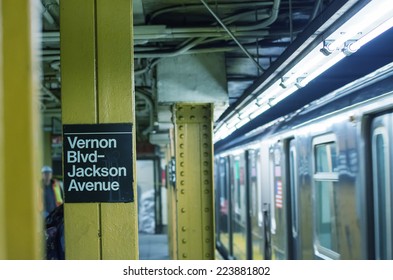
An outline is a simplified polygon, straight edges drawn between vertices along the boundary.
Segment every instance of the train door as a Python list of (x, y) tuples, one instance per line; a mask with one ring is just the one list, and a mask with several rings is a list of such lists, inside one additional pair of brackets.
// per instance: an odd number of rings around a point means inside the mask
[(338, 230), (339, 223), (338, 216), (339, 210), (337, 206), (338, 196), (338, 177), (339, 179), (337, 164), (337, 140), (335, 134), (329, 134), (316, 137), (313, 140), (313, 167), (314, 171), (313, 180), (313, 197), (314, 231), (314, 253), (316, 258), (321, 259), (340, 259), (339, 249)]
[(374, 209), (374, 235), (375, 239), (374, 243), (376, 259), (392, 259), (393, 255), (392, 218), (393, 218), (392, 207), (393, 201), (392, 197), (393, 193), (392, 180), (393, 169), (392, 150), (391, 142), (393, 139), (393, 133), (392, 129), (393, 125), (393, 114), (385, 114), (385, 115), (377, 117), (372, 121), (371, 129), (372, 163)]
[(273, 200), (271, 187), (272, 185), (272, 180), (271, 176), (273, 168), (273, 159), (269, 156), (270, 152), (270, 148), (266, 142), (259, 151), (258, 156), (257, 163), (258, 177), (258, 181), (260, 193), (261, 205), (261, 214), (259, 218), (263, 243), (261, 248), (262, 254), (263, 259), (268, 260), (272, 260), (271, 239), (272, 233), (275, 228), (271, 225), (274, 225), (273, 219), (274, 219), (272, 203)]
[(280, 141), (272, 146), (271, 152), (272, 164), (273, 164), (271, 172), (272, 172), (273, 193), (274, 197), (272, 202), (274, 211), (272, 210), (273, 219), (271, 219), (275, 224), (271, 225), (272, 227), (272, 233), (275, 232), (272, 236), (272, 258), (277, 259), (288, 259), (288, 243), (287, 206), (285, 202), (286, 200), (285, 171), (285, 156), (282, 142)]
[(290, 205), (289, 209), (290, 213), (288, 214), (290, 227), (289, 232), (289, 243), (290, 257), (293, 259), (300, 259), (300, 249), (299, 226), (299, 222), (298, 199), (298, 184), (297, 180), (298, 176), (297, 167), (297, 155), (296, 151), (295, 140), (291, 139), (289, 142), (287, 155), (289, 155), (288, 160), (288, 179), (289, 187)]
[(259, 260), (263, 259), (263, 250), (262, 217), (261, 188), (260, 181), (260, 172), (258, 172), (260, 164), (259, 157), (260, 159), (259, 150), (247, 150), (247, 170), (248, 202), (247, 200), (248, 207), (249, 219), (248, 240), (248, 258), (253, 260), (259, 259)]
[(230, 240), (229, 215), (230, 211), (229, 206), (229, 171), (228, 173), (229, 165), (229, 161), (227, 157), (221, 157), (216, 160), (216, 203), (218, 211), (217, 210), (216, 222), (217, 244), (220, 251), (226, 257), (228, 257), (230, 253)]
[(231, 173), (233, 174), (233, 178), (231, 186), (231, 218), (232, 240), (232, 245), (233, 257), (236, 259), (247, 259), (247, 215), (248, 217), (246, 198), (246, 173), (245, 157), (244, 153), (232, 156), (233, 161), (231, 165)]

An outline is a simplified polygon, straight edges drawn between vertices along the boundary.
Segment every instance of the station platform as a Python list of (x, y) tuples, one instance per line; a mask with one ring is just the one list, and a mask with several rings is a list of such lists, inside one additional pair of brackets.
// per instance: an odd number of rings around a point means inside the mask
[(149, 234), (139, 233), (139, 260), (169, 260), (168, 240), (168, 236), (165, 234)]
[[(151, 234), (139, 233), (139, 260), (169, 260), (168, 237), (166, 234)], [(217, 260), (224, 260), (220, 253), (216, 249), (215, 258)]]

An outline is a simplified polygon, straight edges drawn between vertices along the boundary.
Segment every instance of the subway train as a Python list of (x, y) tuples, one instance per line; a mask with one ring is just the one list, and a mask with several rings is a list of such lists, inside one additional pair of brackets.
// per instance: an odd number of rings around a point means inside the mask
[(393, 67), (392, 63), (321, 98), (294, 112), (247, 133), (237, 145), (217, 151), (214, 158), (216, 214), (216, 248), (225, 259), (329, 259), (393, 259), (393, 253), (393, 145)]

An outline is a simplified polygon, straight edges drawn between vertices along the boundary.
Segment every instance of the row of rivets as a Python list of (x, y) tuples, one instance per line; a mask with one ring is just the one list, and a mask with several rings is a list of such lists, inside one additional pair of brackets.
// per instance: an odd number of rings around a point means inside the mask
[[(180, 133), (179, 136), (179, 146), (180, 150), (178, 154), (180, 163), (179, 161), (180, 168), (184, 168), (185, 166), (185, 155), (184, 148), (185, 146), (183, 142), (185, 139), (184, 128), (186, 128), (182, 124), (177, 126), (178, 129)], [(181, 169), (179, 171), (180, 179), (179, 177), (180, 185), (180, 194), (184, 196), (185, 194), (185, 179), (184, 174), (185, 176), (185, 171)], [(186, 213), (186, 208), (181, 206), (180, 211), (181, 215)], [(181, 238), (181, 242), (184, 246), (187, 242), (187, 239), (183, 237), (182, 239), (179, 235), (179, 238)], [(184, 226), (181, 227), (181, 231), (184, 235), (188, 229)], [(187, 258), (187, 254), (186, 253), (182, 253), (182, 255), (181, 255), (183, 259)], [(185, 120), (184, 116), (179, 116), (178, 120)], [(180, 107), (179, 111), (183, 109), (184, 108)]]
[[(205, 194), (203, 203), (204, 207), (203, 223), (212, 223), (211, 210), (211, 193), (210, 188), (211, 190), (210, 182), (211, 178), (209, 176), (211, 173), (211, 166), (210, 162), (211, 150), (211, 144), (209, 144), (211, 133), (207, 124), (202, 124), (203, 136), (203, 143), (202, 145), (203, 149), (202, 153), (203, 157), (203, 182), (205, 187), (203, 192)], [(211, 239), (207, 237), (204, 239), (205, 243), (204, 250), (204, 256), (207, 260), (211, 258), (211, 252), (212, 248)], [(202, 236), (211, 236), (211, 230), (210, 226), (205, 226), (205, 232)], [(204, 117), (205, 120), (208, 119)]]
[[(204, 121), (208, 121), (212, 117), (211, 115), (211, 111), (212, 109), (210, 105), (202, 106), (202, 110), (200, 106), (197, 107), (193, 105), (189, 106), (185, 105), (180, 106), (178, 105), (176, 110), (177, 116), (177, 120), (181, 121), (185, 121), (186, 118), (189, 118), (189, 120), (193, 121), (197, 119), (196, 115), (201, 116)], [(193, 112), (188, 112), (191, 111)]]

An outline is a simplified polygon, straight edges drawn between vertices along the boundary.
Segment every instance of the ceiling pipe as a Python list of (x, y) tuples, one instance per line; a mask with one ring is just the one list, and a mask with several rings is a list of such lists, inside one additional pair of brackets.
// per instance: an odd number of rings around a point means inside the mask
[(232, 38), (243, 52), (247, 55), (256, 66), (257, 68), (263, 72), (264, 71), (265, 71), (260, 65), (251, 55), (245, 48), (238, 40), (235, 36), (213, 11), (211, 9), (208, 5), (204, 0), (200, 0), (203, 4), (217, 21), (227, 32)]
[[(217, 3), (217, 8), (221, 9), (242, 8), (250, 8), (250, 6), (253, 6), (253, 8), (260, 7), (270, 6), (274, 4), (271, 0), (270, 2), (254, 2), (232, 3)], [(156, 11), (151, 14), (149, 18), (149, 22), (150, 22), (155, 18), (160, 15), (166, 13), (182, 10), (203, 9), (203, 6), (200, 4), (184, 4), (186, 5), (174, 6), (170, 7), (159, 10)]]
[(322, 1), (323, 0), (316, 0), (315, 4), (314, 5), (313, 11), (310, 17), (310, 22), (311, 20), (312, 22), (313, 18), (314, 20), (320, 10), (321, 5)]
[[(135, 52), (135, 58), (153, 58), (172, 57), (183, 54), (214, 52), (221, 52), (235, 49), (232, 47), (207, 48), (190, 51), (191, 49), (200, 44), (207, 42), (206, 38), (217, 37), (224, 40), (229, 39), (228, 34), (232, 37), (245, 35), (252, 37), (257, 35), (260, 39), (270, 34), (267, 30), (259, 31), (256, 33), (250, 32), (262, 27), (267, 27), (277, 19), (280, 2), (280, 0), (276, 0), (273, 2), (272, 10), (269, 17), (267, 14), (260, 16), (264, 19), (259, 20), (257, 24), (227, 28), (227, 30), (216, 27), (177, 28), (168, 28), (164, 25), (154, 26), (134, 26), (134, 40), (143, 39), (145, 40), (171, 38), (184, 38), (191, 37), (191, 39), (187, 40), (181, 44), (182, 46), (174, 50), (166, 51), (151, 51)], [(55, 42), (60, 40), (59, 32), (45, 32), (43, 35), (43, 42)], [(157, 60), (143, 69), (136, 70), (134, 74), (139, 75), (146, 73), (159, 62)], [(236, 20), (237, 16), (240, 16), (249, 13), (249, 11), (236, 15), (232, 15), (222, 20), (222, 24)], [(45, 58), (46, 61), (52, 59), (52, 56)], [(232, 34), (228, 33), (229, 30)]]
[(277, 20), (280, 6), (281, 0), (275, 0), (272, 8), (272, 12), (270, 18), (265, 21), (264, 22), (260, 24), (261, 28), (269, 26), (275, 22)]
[(44, 8), (44, 16), (48, 21), (51, 24), (55, 24), (58, 28), (59, 24), (59, 4), (57, 1), (53, 0), (41, 0), (41, 2)]
[(145, 136), (154, 130), (154, 119), (153, 112), (155, 111), (154, 108), (154, 103), (150, 93), (143, 89), (137, 88), (135, 90), (136, 95), (140, 98), (145, 100), (149, 105), (151, 108), (151, 110), (149, 110), (149, 126), (141, 132)]
[[(195, 27), (177, 28), (173, 28), (162, 25), (145, 25), (143, 26), (134, 26), (134, 40), (150, 40), (174, 38), (182, 38), (207, 37), (222, 36), (227, 33), (224, 29), (217, 26)], [(263, 11), (264, 13), (259, 16), (260, 20), (255, 24), (235, 26), (228, 27), (236, 36), (253, 36), (253, 34), (248, 31), (256, 31), (268, 27), (277, 17), (277, 16), (273, 9), (269, 16), (268, 12)], [(43, 32), (43, 43), (56, 42), (60, 42), (60, 37), (59, 32)], [(248, 14), (250, 11), (230, 16), (225, 20), (223, 20), (224, 23), (233, 22), (236, 18), (236, 17)], [(275, 6), (274, 4), (272, 10)]]
[[(200, 36), (202, 34), (195, 33), (191, 34), (196, 38), (194, 40), (190, 39), (185, 41), (178, 46), (177, 49), (167, 51), (151, 52), (147, 51), (135, 52), (135, 58), (154, 58), (171, 57), (183, 54), (188, 54), (193, 51), (191, 49), (200, 44), (205, 44), (209, 42), (216, 41), (217, 39), (224, 40), (235, 37), (231, 31), (229, 31), (225, 24), (231, 22), (236, 19), (236, 15), (232, 15), (221, 20), (218, 22), (223, 25), (226, 33), (222, 34), (218, 33), (213, 33), (211, 34), (205, 33), (202, 35), (210, 35), (205, 38)], [(249, 36), (253, 38), (257, 37), (262, 38), (268, 35), (270, 33), (266, 30), (256, 32), (255, 30), (250, 32), (245, 31)], [(201, 29), (197, 28), (193, 28), (194, 31), (198, 30), (199, 31), (208, 30), (208, 29), (222, 32), (222, 30), (215, 26), (216, 27), (205, 27)], [(183, 30), (184, 31), (190, 30), (190, 28), (176, 28), (177, 31)], [(267, 18), (268, 16), (266, 12), (262, 18)], [(144, 73), (147, 71), (139, 72), (138, 73)], [(205, 48), (202, 52), (206, 52)], [(238, 15), (246, 14), (247, 12)], [(218, 34), (218, 38), (213, 38), (217, 36)], [(215, 50), (211, 52), (218, 52)], [(216, 26), (216, 23), (212, 24)]]
[[(163, 14), (172, 12), (181, 11), (185, 11), (202, 9), (204, 7), (200, 4), (197, 3), (193, 4), (185, 4), (174, 6), (168, 7), (158, 10), (154, 11), (152, 14), (148, 15), (148, 23), (152, 22), (155, 18)], [(227, 3), (216, 3), (213, 5), (219, 9), (232, 9), (237, 8), (239, 9), (244, 8), (248, 8), (253, 7), (254, 9), (258, 9), (258, 7), (262, 7), (271, 6), (275, 3), (273, 1), (265, 2), (266, 1), (259, 2), (255, 2), (250, 2)], [(289, 1), (282, 1), (283, 4)], [(317, 0), (317, 2), (322, 2), (322, 0)], [(306, 9), (307, 8), (309, 7), (305, 5)], [(316, 3), (317, 6), (320, 3)]]
[[(201, 37), (225, 37), (229, 38), (229, 37), (225, 30), (215, 27), (208, 27), (204, 30), (198, 27), (198, 30), (191, 28), (169, 28), (165, 26), (134, 26), (134, 40), (137, 41), (163, 40), (170, 39), (182, 39)], [(43, 43), (60, 43), (60, 37), (59, 32), (42, 32), (42, 39)], [(257, 36), (263, 32), (267, 32), (267, 30), (243, 31), (238, 31), (234, 30), (236, 31), (231, 31), (238, 37), (253, 37)]]
[[(195, 49), (195, 47), (203, 43), (204, 44), (210, 42), (216, 41), (222, 38), (212, 38), (209, 40), (205, 40), (205, 38), (199, 38), (195, 40), (189, 39), (186, 45), (180, 48), (173, 50), (167, 51), (139, 52), (135, 52), (134, 55), (135, 58), (161, 58), (172, 57), (180, 55), (189, 54), (203, 53), (214, 52), (222, 52), (234, 50), (239, 48), (235, 46), (213, 47), (208, 47), (199, 49)], [(264, 32), (259, 34), (259, 39), (262, 39), (270, 33), (267, 31)]]
[(135, 70), (134, 72), (134, 76), (138, 76), (144, 74), (149, 71), (157, 65), (160, 61), (160, 59), (156, 59), (151, 61), (150, 61), (146, 67), (139, 69)]

